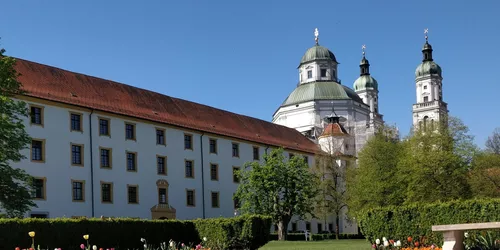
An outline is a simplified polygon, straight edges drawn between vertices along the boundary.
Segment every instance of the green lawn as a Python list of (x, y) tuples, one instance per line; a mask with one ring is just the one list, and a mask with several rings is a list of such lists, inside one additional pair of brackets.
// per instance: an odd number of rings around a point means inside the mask
[(272, 241), (265, 245), (259, 250), (294, 250), (292, 249), (301, 250), (328, 250), (371, 250), (371, 245), (366, 240), (362, 239), (363, 240), (339, 240), (317, 241), (288, 241), (282, 242), (276, 241)]

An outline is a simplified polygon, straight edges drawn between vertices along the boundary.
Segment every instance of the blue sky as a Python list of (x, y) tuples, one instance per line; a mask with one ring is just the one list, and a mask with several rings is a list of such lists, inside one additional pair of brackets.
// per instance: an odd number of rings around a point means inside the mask
[(379, 82), (380, 110), (388, 123), (396, 124), (404, 136), (409, 130), (412, 119), (411, 108), (415, 100), (414, 72), (421, 59), (421, 48), (424, 42), (423, 28), (429, 28), (429, 42), (433, 45), (435, 61), (443, 68), (443, 98), (448, 103), (450, 114), (461, 118), (469, 127), (478, 145), (482, 146), (495, 127), (500, 127), (500, 113), (497, 102), (500, 90), (499, 64), (500, 19), (498, 15), (500, 1), (431, 0), (409, 1), (392, 0), (382, 1), (294, 1), (290, 0), (220, 1), (127, 1), (7, 0), (2, 2), (0, 18), (0, 46), (6, 49), (8, 55), (120, 82), (242, 114), (270, 121), (273, 113), (298, 83), (297, 66), (304, 52), (314, 44), (314, 27), (320, 30), (320, 44), (329, 48), (340, 62), (339, 77), (345, 85), (351, 86), (358, 76), (362, 44), (366, 44), (372, 74)]

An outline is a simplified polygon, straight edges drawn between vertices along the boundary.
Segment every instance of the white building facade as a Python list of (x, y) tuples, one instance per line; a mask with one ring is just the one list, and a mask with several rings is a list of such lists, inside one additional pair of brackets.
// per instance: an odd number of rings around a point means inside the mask
[[(299, 82), (296, 87), (273, 115), (273, 122), (296, 129), (321, 147), (323, 151), (333, 154), (341, 154), (347, 157), (337, 162), (340, 168), (344, 168), (348, 165), (355, 166), (355, 158), (370, 136), (374, 134), (377, 126), (383, 124), (383, 117), (378, 107), (378, 83), (370, 74), (369, 68), (370, 64), (366, 58), (363, 45), (363, 55), (360, 65), (360, 76), (354, 83), (352, 89), (342, 84), (338, 77), (339, 73), (337, 68), (338, 62), (334, 54), (327, 48), (319, 45), (317, 31), (316, 35), (316, 44), (305, 52), (298, 67), (299, 73)], [(335, 216), (332, 215), (327, 221), (315, 220), (305, 221), (295, 217), (289, 230), (294, 231), (308, 230), (315, 232), (335, 230)], [(358, 233), (357, 223), (346, 216), (347, 209), (344, 210), (338, 226), (341, 233)], [(345, 135), (332, 135), (328, 129), (332, 124), (345, 130)]]
[(232, 198), (240, 182), (233, 171), (242, 169), (247, 162), (262, 160), (265, 153), (280, 146), (284, 147), (286, 156), (291, 153), (304, 156), (309, 164), (314, 164), (314, 152), (318, 147), (295, 130), (253, 118), (232, 113), (120, 84), (18, 59), (16, 69), (22, 76), (18, 77), (28, 94), (16, 98), (27, 103), (31, 114), (25, 121), (26, 130), (33, 140), (29, 148), (23, 151), (26, 159), (12, 165), (23, 169), (36, 178), (35, 207), (25, 216), (46, 218), (65, 217), (100, 217), (165, 218), (187, 219), (234, 216), (239, 204)]

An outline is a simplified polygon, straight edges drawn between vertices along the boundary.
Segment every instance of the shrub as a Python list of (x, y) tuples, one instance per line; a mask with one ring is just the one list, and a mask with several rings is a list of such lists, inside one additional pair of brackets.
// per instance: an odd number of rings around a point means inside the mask
[(393, 206), (365, 211), (358, 219), (359, 224), (362, 232), (369, 241), (373, 243), (378, 238), (386, 237), (389, 239), (400, 240), (406, 243), (409, 236), (412, 240), (411, 244), (418, 241), (422, 245), (429, 245), (433, 243), (439, 245), (443, 244), (442, 232), (432, 232), (432, 225), (474, 223), (500, 221), (500, 199), (484, 199), (482, 200), (454, 201), (452, 202), (428, 204), (415, 204), (397, 207)]
[[(145, 238), (149, 244), (156, 246), (163, 242), (168, 243), (170, 239), (190, 245), (195, 245), (201, 242), (202, 237), (207, 237), (207, 244), (229, 246), (242, 245), (251, 247), (254, 239), (259, 244), (266, 244), (261, 240), (264, 236), (266, 241), (269, 236), (270, 219), (258, 216), (241, 216), (232, 218), (202, 219), (192, 221), (170, 220), (109, 219), (104, 220), (95, 218), (91, 219), (0, 219), (0, 249), (13, 249), (17, 247), (31, 246), (31, 240), (27, 232), (36, 231), (35, 244), (45, 248), (52, 249), (56, 247), (64, 249), (76, 249), (80, 244), (85, 243), (83, 236), (88, 233), (90, 244), (105, 248), (126, 249), (137, 249), (142, 248), (143, 244), (140, 239)], [(269, 224), (265, 229), (266, 223)]]
[(207, 237), (208, 239), (205, 246), (213, 250), (226, 249), (257, 249), (267, 243), (269, 239), (271, 223), (271, 217), (242, 215), (238, 217), (232, 218), (200, 219), (193, 221), (200, 237)]

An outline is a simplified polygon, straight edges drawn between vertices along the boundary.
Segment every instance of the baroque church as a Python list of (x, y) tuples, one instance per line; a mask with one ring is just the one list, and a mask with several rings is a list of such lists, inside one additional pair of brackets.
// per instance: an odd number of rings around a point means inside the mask
[[(360, 74), (353, 84), (351, 88), (341, 83), (338, 76), (338, 62), (333, 52), (319, 44), (319, 31), (315, 29), (315, 45), (308, 49), (303, 56), (298, 66), (299, 80), (296, 88), (292, 91), (273, 115), (273, 123), (279, 124), (296, 129), (320, 147), (325, 152), (338, 156), (337, 165), (342, 168), (357, 165), (356, 157), (367, 141), (376, 131), (378, 126), (384, 124), (383, 116), (379, 110), (378, 83), (370, 73), (370, 64), (365, 55), (365, 45), (362, 46), (362, 58), (359, 65)], [(442, 72), (440, 66), (433, 61), (432, 48), (428, 41), (428, 29), (425, 29), (425, 43), (422, 49), (423, 60), (421, 64), (417, 66), (415, 73), (416, 93), (416, 102), (413, 106), (413, 124), (416, 128), (431, 126), (449, 112), (442, 96)], [(302, 226), (296, 226), (300, 221), (299, 217), (292, 221), (292, 231), (305, 230), (316, 232), (323, 231), (332, 231), (335, 219), (333, 215), (324, 222), (315, 220), (316, 228), (311, 229), (311, 222), (305, 221)], [(358, 229), (356, 223), (347, 217), (347, 209), (344, 209), (338, 225), (341, 233), (356, 233)], [(399, 137), (397, 127), (394, 136)]]

